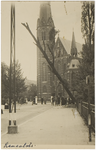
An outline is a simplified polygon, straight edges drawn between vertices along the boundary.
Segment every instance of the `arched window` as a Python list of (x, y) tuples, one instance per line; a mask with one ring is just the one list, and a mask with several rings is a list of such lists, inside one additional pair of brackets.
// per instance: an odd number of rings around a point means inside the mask
[(43, 93), (47, 93), (47, 89), (45, 85), (43, 87)]
[(46, 64), (44, 62), (42, 65), (42, 79), (43, 81), (47, 81), (47, 75)]
[(45, 31), (42, 31), (42, 40), (46, 40), (46, 36)]
[(59, 60), (58, 63), (58, 72), (61, 73), (60, 62)]

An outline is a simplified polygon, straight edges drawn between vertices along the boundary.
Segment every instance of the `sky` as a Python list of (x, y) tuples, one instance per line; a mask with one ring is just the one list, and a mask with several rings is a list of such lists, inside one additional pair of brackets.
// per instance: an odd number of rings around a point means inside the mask
[[(25, 28), (21, 23), (28, 23), (31, 30), (36, 37), (37, 33), (37, 29), (36, 31), (37, 23), (37, 19), (39, 18), (40, 6), (40, 1), (36, 2), (32, 1), (27, 2), (25, 1), (20, 1), (18, 2), (14, 2), (15, 6), (15, 12), (16, 26), (15, 30), (16, 34), (16, 42), (15, 40), (16, 46), (15, 44), (16, 50), (16, 60), (19, 60), (20, 65), (21, 63), (22, 74), (23, 72), (23, 77), (27, 77), (27, 79), (32, 80), (37, 80), (37, 49), (35, 43), (34, 45), (34, 41), (31, 36)], [(52, 1), (51, 4), (51, 9), (52, 15), (56, 30), (59, 30), (59, 37), (64, 37), (65, 39), (72, 40), (72, 33), (74, 29), (76, 43), (77, 42), (78, 42), (82, 44), (84, 42), (82, 37), (81, 28), (81, 2), (77, 1), (72, 2), (67, 1), (65, 4), (63, 1)], [(1, 61), (6, 63), (8, 66), (10, 63), (10, 26), (11, 20), (10, 22), (11, 6), (12, 2), (2, 1), (1, 4)], [(66, 6), (66, 11), (65, 9)], [(67, 14), (66, 12), (67, 10)]]

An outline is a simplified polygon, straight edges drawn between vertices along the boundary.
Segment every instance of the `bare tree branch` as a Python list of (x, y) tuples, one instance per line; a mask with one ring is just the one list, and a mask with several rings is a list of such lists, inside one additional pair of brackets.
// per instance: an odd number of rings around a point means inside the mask
[(39, 41), (39, 39), (36, 39), (34, 35), (32, 33), (27, 22), (26, 24), (22, 23), (23, 27), (24, 25), (25, 27), (29, 32), (35, 41), (37, 45), (37, 46), (43, 54), (46, 60), (51, 68), (53, 72), (57, 77), (58, 79), (62, 84), (64, 88), (73, 101), (75, 101), (75, 99), (70, 91), (68, 87), (68, 84), (66, 80), (65, 79), (63, 80), (58, 72), (55, 68), (54, 65), (49, 59), (45, 51), (43, 50)]

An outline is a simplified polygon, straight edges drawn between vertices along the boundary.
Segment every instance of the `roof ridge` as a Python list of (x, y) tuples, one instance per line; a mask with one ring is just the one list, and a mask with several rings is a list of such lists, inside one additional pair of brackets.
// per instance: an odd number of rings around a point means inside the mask
[[(58, 37), (64, 40), (70, 41), (71, 43), (71, 40), (60, 37)], [(81, 45), (83, 44), (75, 41), (75, 43), (77, 43)]]
[(70, 41), (72, 40), (64, 39), (66, 38), (58, 37), (64, 40)]

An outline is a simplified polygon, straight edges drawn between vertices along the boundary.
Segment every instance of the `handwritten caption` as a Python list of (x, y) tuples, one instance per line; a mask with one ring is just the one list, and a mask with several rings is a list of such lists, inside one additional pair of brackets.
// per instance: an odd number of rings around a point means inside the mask
[(22, 144), (18, 145), (20, 144), (9, 144), (7, 141), (4, 146), (4, 148), (10, 148), (17, 147), (15, 148), (19, 147), (17, 148), (23, 148), (27, 147), (27, 148), (35, 146), (36, 145), (33, 145), (31, 141), (29, 144), (25, 143), (21, 145)]

